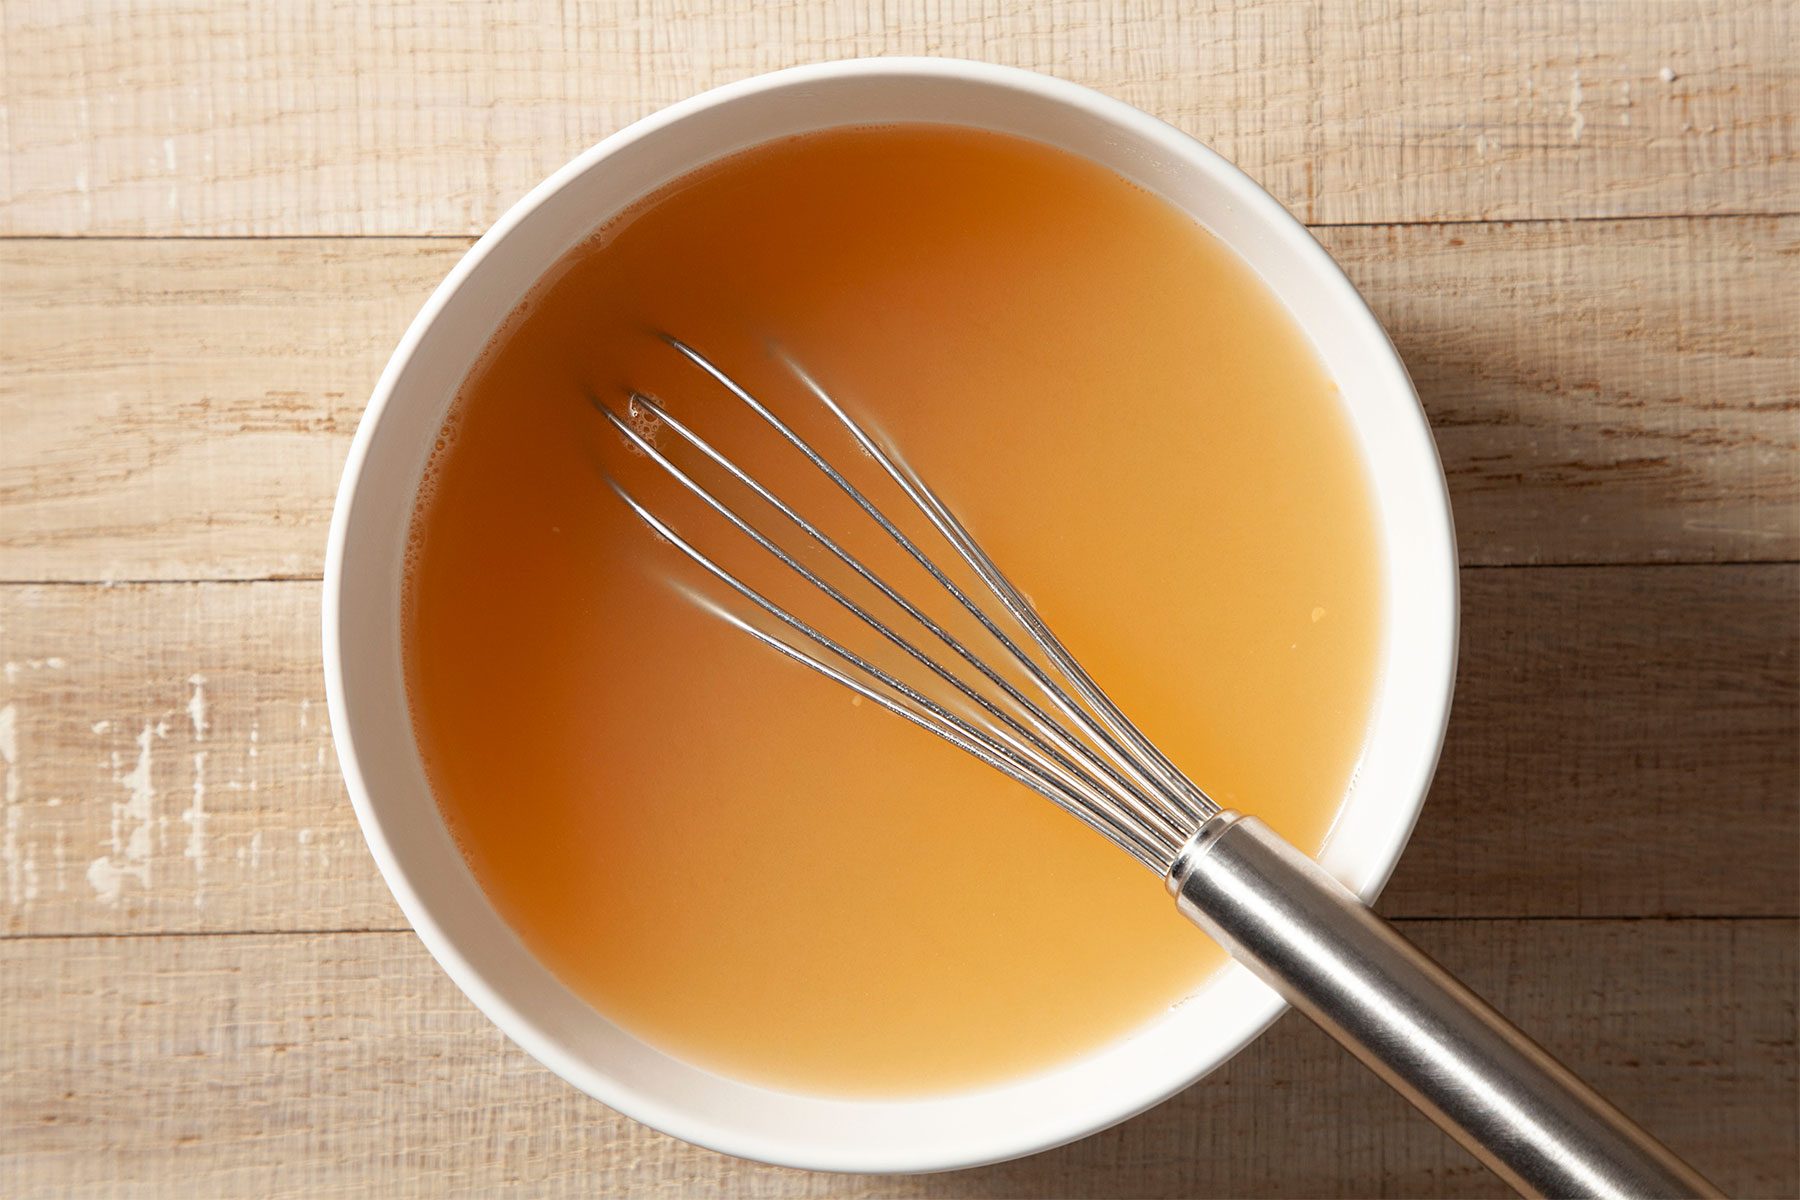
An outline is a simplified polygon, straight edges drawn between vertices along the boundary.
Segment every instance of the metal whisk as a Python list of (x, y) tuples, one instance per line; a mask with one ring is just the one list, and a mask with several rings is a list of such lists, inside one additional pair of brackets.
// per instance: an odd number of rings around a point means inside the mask
[[(1525, 1196), (1719, 1196), (1711, 1184), (1577, 1078), (1369, 909), (1357, 896), (1259, 820), (1220, 807), (1168, 760), (1103, 692), (933, 490), (851, 416), (799, 364), (784, 358), (785, 367), (916, 510), (961, 566), (949, 570), (810, 442), (697, 349), (666, 335), (669, 346), (830, 481), (932, 580), (973, 635), (992, 645), (983, 654), (657, 401), (638, 391), (593, 404), (629, 444), (736, 530), (937, 682), (921, 687), (797, 615), (706, 554), (611, 476), (612, 488), (644, 523), (749, 605), (751, 616), (705, 600), (716, 613), (762, 643), (962, 749), (1055, 803), (1164, 878), (1181, 911)], [(785, 543), (746, 516), (657, 443), (666, 429), (700, 468), (779, 515)], [(820, 551), (881, 598), (860, 601), (806, 561)]]

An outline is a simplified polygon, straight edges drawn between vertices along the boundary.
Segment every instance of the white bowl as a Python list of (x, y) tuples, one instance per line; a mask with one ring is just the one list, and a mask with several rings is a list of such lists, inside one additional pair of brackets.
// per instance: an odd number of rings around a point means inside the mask
[(1251, 180), (1196, 141), (1126, 104), (1055, 78), (979, 63), (930, 59), (869, 59), (799, 67), (721, 87), (644, 119), (585, 152), (511, 208), (449, 274), (412, 324), (379, 381), (350, 452), (329, 536), (323, 606), (324, 655), (332, 726), (349, 793), (376, 862), (413, 927), (458, 986), (521, 1047), (578, 1088), (639, 1121), (714, 1150), (784, 1165), (843, 1171), (926, 1171), (973, 1165), (1036, 1152), (1102, 1129), (1157, 1103), (1226, 1061), (1279, 1015), (1283, 1003), (1241, 968), (1229, 967), (1183, 1004), (1119, 1042), (1048, 1072), (985, 1090), (888, 1103), (786, 1094), (723, 1078), (673, 1058), (620, 1030), (557, 981), (493, 910), (451, 839), (429, 791), (412, 732), (403, 680), (399, 599), (404, 550), (415, 490), (442, 417), (488, 339), (545, 270), (599, 224), (655, 188), (723, 155), (778, 137), (843, 124), (950, 122), (1031, 138), (1088, 157), (1180, 206), (1245, 258), (1304, 328), (1340, 388), (1374, 481), (1385, 540), (1385, 654), (1371, 734), (1322, 858), (1326, 868), (1372, 899), (1397, 861), (1420, 809), (1438, 755), (1452, 692), (1457, 631), (1457, 564), (1445, 482), (1419, 401), (1387, 337), (1345, 276), (1299, 223)]

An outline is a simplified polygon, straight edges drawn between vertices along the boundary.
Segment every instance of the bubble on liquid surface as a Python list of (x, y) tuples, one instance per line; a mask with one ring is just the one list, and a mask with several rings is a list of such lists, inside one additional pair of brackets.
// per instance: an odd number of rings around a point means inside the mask
[[(657, 446), (657, 439), (662, 423), (653, 411), (640, 396), (633, 394), (628, 399), (624, 415), (625, 422), (636, 434), (652, 447)], [(634, 453), (641, 455), (646, 454), (640, 447), (626, 439), (628, 448)]]

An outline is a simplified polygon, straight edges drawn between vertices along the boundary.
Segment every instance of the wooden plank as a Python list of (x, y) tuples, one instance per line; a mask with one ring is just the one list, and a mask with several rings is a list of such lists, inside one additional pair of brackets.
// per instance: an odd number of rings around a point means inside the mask
[(12, 578), (121, 578), (318, 575), (337, 477), (368, 394), (405, 325), (465, 247), (433, 241), (302, 241), (280, 242), (0, 243), (0, 402), (0, 574)]
[[(1800, 557), (1800, 292), (1791, 286), (1791, 265), (1800, 254), (1800, 219), (1754, 219), (1319, 230), (1321, 237), (1369, 296), (1409, 363), (1433, 420), (1455, 499), (1462, 556), (1469, 563), (1767, 560)], [(0, 580), (227, 578), (317, 575), (339, 468), (363, 402), (413, 312), (465, 247), (448, 241), (0, 242), (0, 455)]]
[(405, 925), (362, 843), (331, 748), (319, 658), (318, 585), (300, 584), (0, 588), (0, 728), (7, 804), (0, 846), (6, 932), (109, 933), (179, 930), (393, 928)]
[(1755, 0), (1624, 0), (1471, 6), (1452, 0), (1395, 5), (1376, 0), (1268, 0), (1196, 5), (1185, 0), (893, 3), (870, 0), (654, 0), (563, 4), (289, 4), (274, 12), (211, 0), (142, 0), (98, 6), (62, 0), (13, 0), (4, 13), (6, 174), (0, 176), (0, 234), (432, 234), (480, 232), (515, 198), (583, 148), (635, 118), (707, 87), (795, 63), (861, 55), (924, 54), (969, 57), (1034, 68), (1098, 87), (1179, 125), (1236, 161), (1309, 220), (1330, 223), (1782, 211), (1796, 196), (1795, 124), (1800, 98), (1792, 5)]
[[(1118, 1128), (1046, 1155), (974, 1171), (906, 1178), (817, 1175), (760, 1166), (696, 1149), (636, 1125), (578, 1094), (514, 1049), (459, 995), (410, 934), (281, 937), (29, 940), (0, 943), (0, 1042), (8, 1048), (7, 1086), (0, 1090), (0, 1175), (11, 1194), (150, 1194), (178, 1179), (185, 1194), (346, 1196), (477, 1194), (797, 1197), (1308, 1196), (1496, 1196), (1505, 1188), (1315, 1030), (1291, 1016), (1207, 1081)], [(1795, 921), (1434, 922), (1409, 931), (1732, 1194), (1796, 1194)]]
[(1800, 566), (1464, 571), (1459, 678), (1445, 751), (1418, 829), (1381, 905), (1390, 913), (1446, 915), (1797, 914), (1800, 896), (1800, 662)]
[(1792, 279), (1800, 248), (1800, 220), (1324, 230), (1321, 237), (1366, 295), (1394, 339), (1424, 401), (1450, 483), (1463, 562), (1484, 564), (1790, 559), (1800, 555), (1800, 295)]
[[(1464, 571), (1466, 632), (1455, 714), (1436, 788), (1383, 907), (1398, 915), (1499, 916), (1797, 915), (1800, 769), (1800, 566), (1773, 566)], [(331, 756), (318, 663), (317, 586), (309, 583), (0, 587), (0, 636), (6, 658), (0, 703), (7, 752), (0, 935), (397, 928), (404, 925), (364, 849)]]

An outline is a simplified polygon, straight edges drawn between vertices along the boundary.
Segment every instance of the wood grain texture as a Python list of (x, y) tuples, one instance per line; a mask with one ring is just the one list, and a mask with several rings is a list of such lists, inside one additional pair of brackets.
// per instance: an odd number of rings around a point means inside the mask
[(1491, 565), (1560, 562), (1768, 560), (1800, 558), (1800, 287), (1800, 219), (1321, 230), (1319, 235), (1369, 300), (1400, 350), (1424, 402), (1450, 483), (1462, 561)]
[[(1800, 566), (1464, 571), (1465, 650), (1448, 744), (1431, 801), (1382, 906), (1391, 914), (1443, 916), (1800, 915), (1799, 839), (1800, 689)], [(9, 660), (0, 684), (0, 716), (9, 732), (0, 935), (372, 929), (405, 927), (362, 844), (331, 753), (319, 670), (316, 584), (0, 587), (0, 630)], [(1709, 835), (1693, 836), (1695, 810), (1708, 815)]]
[[(0, 975), (10, 981), (0, 1023), (8, 1070), (0, 1096), (0, 1177), (10, 1194), (164, 1194), (256, 1196), (575, 1195), (809, 1197), (1498, 1196), (1504, 1187), (1316, 1031), (1292, 1015), (1209, 1079), (1126, 1125), (1057, 1151), (990, 1168), (925, 1177), (807, 1175), (726, 1158), (648, 1131), (573, 1091), (512, 1046), (460, 996), (410, 933), (293, 937), (58, 939), (0, 942)], [(1407, 931), (1577, 1066), (1597, 1086), (1735, 1195), (1795, 1195), (1795, 920), (1791, 921), (1429, 922)]]
[[(1787, 559), (1800, 556), (1800, 295), (1800, 219), (1755, 218), (1321, 230), (1320, 236), (1370, 298), (1408, 363), (1431, 416), (1452, 489), (1463, 561), (1477, 564)], [(330, 240), (0, 243), (0, 459), (0, 580), (95, 580), (316, 576), (338, 474), (364, 400), (413, 313), (465, 247), (455, 241)]]
[(6, 155), (0, 234), (439, 234), (480, 232), (511, 202), (577, 152), (632, 120), (707, 87), (795, 63), (850, 56), (912, 54), (972, 57), (1051, 72), (1107, 91), (1189, 131), (1237, 162), (1307, 220), (1331, 223), (1792, 211), (1798, 186), (1794, 115), (1800, 104), (1792, 5), (1756, 0), (1617, 0), (1472, 6), (1453, 0), (1396, 5), (1379, 0), (1247, 0), (1238, 4), (1181, 0), (884, 3), (877, 0), (606, 0), (550, 5), (453, 2), (248, 6), (220, 0), (11, 0), (5, 9)]
[(0, 578), (112, 578), (318, 575), (337, 477), (370, 389), (416, 310), (466, 247), (434, 241), (306, 241), (276, 242), (0, 242), (0, 393)]

